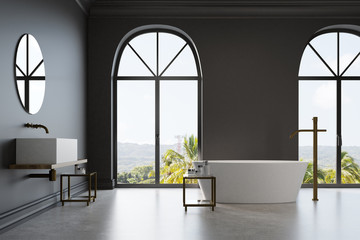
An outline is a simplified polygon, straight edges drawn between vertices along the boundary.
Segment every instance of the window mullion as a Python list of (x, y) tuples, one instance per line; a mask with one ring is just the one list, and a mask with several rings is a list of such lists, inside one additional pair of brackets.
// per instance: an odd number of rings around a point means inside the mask
[[(341, 109), (341, 100), (342, 102), (341, 95), (341, 79), (339, 78), (337, 80), (337, 107), (336, 105), (337, 113), (336, 112), (337, 119), (337, 123), (336, 121), (337, 126), (336, 153), (336, 182), (337, 184), (341, 184), (341, 153), (342, 149), (341, 142), (341, 118), (342, 114)], [(340, 34), (341, 33), (337, 32), (337, 72), (338, 76), (340, 76)]]
[(146, 63), (143, 59), (131, 45), (129, 42), (128, 45), (132, 50), (135, 54), (141, 61), (150, 72), (155, 76), (155, 75), (151, 69)]
[(342, 127), (341, 129), (342, 121), (341, 123), (342, 119), (341, 120), (342, 114), (342, 93), (341, 81), (340, 77), (337, 81), (337, 107), (336, 105), (337, 113), (336, 112), (337, 119), (337, 124), (336, 122), (337, 127), (336, 152), (336, 182), (337, 184), (341, 184), (341, 154), (342, 148), (341, 144), (342, 140)]
[(340, 34), (341, 33), (337, 32), (337, 76), (340, 76)]
[(156, 69), (155, 90), (155, 184), (160, 184), (160, 93), (159, 72), (159, 32), (157, 32), (156, 43)]
[(176, 55), (170, 62), (162, 72), (160, 75), (161, 77), (164, 73), (170, 66), (180, 54), (185, 48), (188, 44), (186, 42), (185, 44), (181, 49)]
[(355, 57), (345, 69), (341, 74), (340, 76), (344, 76), (343, 75), (355, 61), (359, 56), (360, 55), (360, 51)]
[(316, 50), (309, 42), (308, 44), (310, 47), (320, 59), (326, 66), (331, 72), (334, 76), (337, 76), (331, 68), (321, 56)]
[(159, 32), (157, 32), (156, 43), (156, 62), (157, 60), (156, 65), (156, 76), (159, 76)]

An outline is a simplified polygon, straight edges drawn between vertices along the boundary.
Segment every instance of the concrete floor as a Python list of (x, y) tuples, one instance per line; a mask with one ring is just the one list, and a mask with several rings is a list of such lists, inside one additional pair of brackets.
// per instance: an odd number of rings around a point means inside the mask
[[(319, 189), (319, 202), (312, 202), (312, 189), (301, 189), (296, 203), (278, 204), (218, 204), (213, 213), (210, 208), (188, 208), (187, 214), (182, 206), (182, 189), (114, 189), (116, 190), (99, 191), (97, 200), (88, 207), (83, 203), (66, 203), (64, 207), (58, 206), (0, 235), (1, 240), (19, 240), (28, 239), (35, 240), (51, 239), (108, 240), (113, 239), (130, 240), (169, 240), (185, 239), (200, 240), (248, 239), (261, 240), (336, 240), (359, 239), (360, 233), (360, 189)], [(188, 198), (197, 197), (199, 189), (188, 189)]]

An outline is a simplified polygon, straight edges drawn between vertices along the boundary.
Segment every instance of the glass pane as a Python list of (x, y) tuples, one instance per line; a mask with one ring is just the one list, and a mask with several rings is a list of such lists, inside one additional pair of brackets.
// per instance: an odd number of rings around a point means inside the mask
[(23, 103), (23, 106), (25, 106), (25, 81), (23, 80), (18, 80), (16, 81), (19, 95), (20, 98), (22, 103)]
[(342, 148), (341, 171), (342, 183), (360, 183), (360, 140), (359, 136), (360, 130), (360, 113), (359, 109), (360, 101), (360, 81), (342, 81)]
[(347, 71), (345, 72), (343, 76), (360, 76), (360, 55), (351, 65)]
[(331, 68), (334, 73), (337, 74), (337, 33), (326, 33), (328, 34), (323, 34), (313, 39), (310, 43), (324, 60)]
[(129, 46), (126, 46), (123, 52), (120, 60), (118, 72), (118, 76), (154, 76), (146, 66), (134, 52)]
[(32, 76), (36, 77), (45, 76), (45, 70), (44, 63), (42, 63), (36, 70), (33, 74)]
[[(16, 56), (16, 64), (21, 70), (22, 71), (26, 74), (27, 74), (26, 61), (27, 57), (26, 53), (27, 53), (26, 35), (24, 35), (21, 39), (18, 46)], [(23, 74), (18, 74), (17, 72), (17, 76), (23, 76)]]
[[(340, 33), (340, 73), (342, 73), (356, 56), (360, 51), (360, 38), (357, 36), (353, 34), (345, 33)], [(354, 68), (359, 70), (357, 70), (357, 75), (360, 76), (360, 72), (359, 68)], [(345, 75), (348, 74), (346, 71)]]
[(17, 77), (25, 76), (17, 67), (16, 69), (16, 73), (15, 73)]
[(156, 38), (156, 33), (147, 33), (138, 36), (131, 40), (129, 43), (135, 50), (150, 68), (156, 75), (156, 58), (157, 52), (156, 45), (157, 47)]
[[(40, 47), (38, 43), (35, 38), (31, 35), (29, 35), (29, 75), (43, 59), (43, 58)], [(45, 71), (42, 75), (43, 76), (45, 75)], [(36, 75), (39, 76), (41, 75)]]
[(45, 81), (43, 80), (35, 80), (37, 81), (32, 80), (30, 82), (29, 80), (29, 85), (30, 93), (29, 98), (30, 96), (29, 103), (29, 111), (32, 115), (33, 114), (37, 113), (40, 109), (41, 108), (45, 93)]
[(159, 74), (163, 72), (163, 71), (173, 59), (179, 52), (186, 43), (183, 39), (176, 35), (167, 33), (159, 33)]
[[(319, 132), (318, 137), (318, 183), (336, 183), (336, 81), (299, 81), (299, 129), (313, 129), (313, 116), (318, 117), (318, 129), (327, 129), (327, 132)], [(313, 159), (313, 134), (310, 132), (303, 132), (299, 134), (299, 159), (302, 161), (306, 161), (312, 163)], [(309, 165), (304, 178), (304, 183), (313, 183), (312, 172), (312, 164)]]
[(196, 160), (198, 156), (197, 137), (198, 115), (198, 108), (197, 81), (161, 81), (160, 84), (160, 165), (160, 183), (182, 183), (182, 176), (188, 168), (192, 167), (192, 161)]
[(177, 57), (174, 61), (164, 73), (163, 76), (198, 76), (197, 72), (195, 60), (193, 53), (189, 46), (186, 46), (183, 50)]
[(154, 171), (155, 163), (155, 81), (118, 81), (117, 86), (117, 155), (118, 153), (117, 166), (118, 171), (117, 180), (118, 183), (138, 184), (144, 184), (155, 183), (155, 175)]
[(299, 76), (334, 76), (331, 72), (327, 67), (316, 54), (308, 45), (305, 49), (301, 59), (301, 62), (299, 70)]

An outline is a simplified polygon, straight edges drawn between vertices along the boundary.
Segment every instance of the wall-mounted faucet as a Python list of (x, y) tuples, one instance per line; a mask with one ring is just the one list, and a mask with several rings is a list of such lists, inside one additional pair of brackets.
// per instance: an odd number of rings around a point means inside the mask
[(39, 124), (27, 123), (24, 125), (26, 128), (35, 128), (35, 129), (39, 128), (43, 128), (48, 135), (49, 131), (47, 127), (43, 125)]

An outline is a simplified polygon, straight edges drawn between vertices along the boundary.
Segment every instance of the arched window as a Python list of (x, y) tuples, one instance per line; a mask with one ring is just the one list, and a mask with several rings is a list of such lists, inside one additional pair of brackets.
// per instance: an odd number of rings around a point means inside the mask
[(115, 85), (117, 128), (117, 184), (158, 184), (182, 184), (183, 169), (191, 167), (192, 161), (197, 160), (199, 155), (201, 106), (201, 71), (199, 58), (194, 44), (187, 34), (176, 28), (162, 25), (140, 27), (127, 34), (120, 43), (114, 63), (113, 72)]
[[(319, 144), (318, 151), (319, 183), (340, 185), (346, 183), (356, 184), (360, 182), (360, 106), (360, 31), (360, 27), (339, 25), (325, 28), (317, 32), (310, 40), (306, 46), (302, 56), (299, 71), (299, 128), (312, 128), (312, 117), (317, 116), (319, 120), (319, 128), (327, 129), (326, 133), (319, 134)], [(299, 138), (299, 158), (312, 163), (312, 134), (301, 134)], [(312, 183), (311, 172), (307, 179), (306, 175), (303, 183)]]

